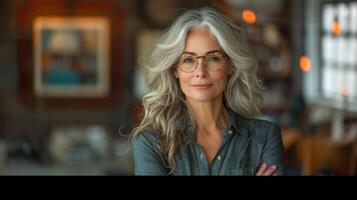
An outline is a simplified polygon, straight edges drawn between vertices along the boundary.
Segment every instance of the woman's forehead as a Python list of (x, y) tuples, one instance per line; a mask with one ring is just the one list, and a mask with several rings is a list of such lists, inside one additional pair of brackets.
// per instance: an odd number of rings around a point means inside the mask
[(198, 54), (204, 54), (211, 51), (217, 50), (221, 50), (220, 46), (215, 36), (211, 33), (207, 27), (201, 26), (200, 27), (196, 27), (189, 31), (186, 38), (184, 51), (188, 52), (192, 52)]

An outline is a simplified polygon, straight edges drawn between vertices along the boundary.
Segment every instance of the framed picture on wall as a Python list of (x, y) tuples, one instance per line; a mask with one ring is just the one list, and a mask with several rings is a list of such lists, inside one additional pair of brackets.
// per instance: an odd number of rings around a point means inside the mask
[(111, 110), (125, 101), (124, 91), (127, 83), (125, 79), (130, 71), (123, 68), (124, 60), (125, 32), (126, 10), (115, 1), (57, 0), (27, 0), (20, 4), (18, 10), (18, 21), (19, 33), (17, 50), (18, 82), (17, 93), (19, 99), (26, 108), (33, 109), (39, 107), (49, 110), (78, 108), (83, 109), (106, 109)]
[(108, 95), (110, 87), (109, 83), (110, 61), (110, 28), (109, 19), (102, 17), (37, 17), (33, 24), (33, 39), (34, 43), (33, 47), (34, 59), (34, 90), (37, 96), (46, 97), (103, 97)]

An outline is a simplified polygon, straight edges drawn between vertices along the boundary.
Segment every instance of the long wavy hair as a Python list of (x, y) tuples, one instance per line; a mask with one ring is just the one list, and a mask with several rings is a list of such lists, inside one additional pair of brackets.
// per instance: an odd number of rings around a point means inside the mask
[(198, 26), (205, 26), (216, 38), (220, 46), (229, 58), (232, 69), (232, 73), (227, 82), (227, 86), (224, 92), (224, 105), (243, 116), (252, 117), (260, 113), (259, 107), (263, 100), (262, 93), (262, 86), (257, 77), (257, 65), (255, 60), (251, 58), (244, 36), (243, 30), (212, 8), (205, 8), (197, 10), (189, 10), (182, 14), (168, 29), (162, 36), (151, 52), (149, 57), (142, 63), (145, 69), (145, 80), (148, 88), (148, 92), (143, 98), (142, 103), (144, 110), (143, 118), (140, 124), (132, 130), (131, 135), (132, 138), (146, 131), (153, 132), (158, 135), (158, 149), (165, 157), (167, 161), (167, 167), (173, 171), (176, 165), (175, 160), (175, 153), (178, 146), (182, 141), (182, 135), (187, 134), (182, 132), (180, 125), (185, 120), (191, 120), (193, 126), (195, 124), (178, 81), (173, 74), (176, 64), (184, 49), (186, 37), (189, 31)]

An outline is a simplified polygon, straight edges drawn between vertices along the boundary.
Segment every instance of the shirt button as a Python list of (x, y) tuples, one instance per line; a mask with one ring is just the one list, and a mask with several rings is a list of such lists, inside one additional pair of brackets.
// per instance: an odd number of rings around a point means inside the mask
[(233, 131), (231, 130), (228, 131), (229, 134), (233, 134)]
[(203, 154), (201, 154), (200, 157), (201, 161), (204, 157)]
[(216, 158), (220, 161), (222, 159), (221, 156), (219, 156)]

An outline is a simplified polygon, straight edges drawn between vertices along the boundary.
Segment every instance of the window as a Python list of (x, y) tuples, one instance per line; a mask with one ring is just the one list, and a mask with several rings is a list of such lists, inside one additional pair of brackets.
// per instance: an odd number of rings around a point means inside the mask
[(357, 23), (357, 1), (338, 1), (334, 2), (318, 0), (320, 1), (306, 1), (307, 17), (305, 18), (306, 36), (305, 44), (307, 53), (312, 58), (312, 70), (304, 76), (304, 90), (308, 100), (320, 104), (339, 109), (344, 109), (352, 111), (357, 111)]

